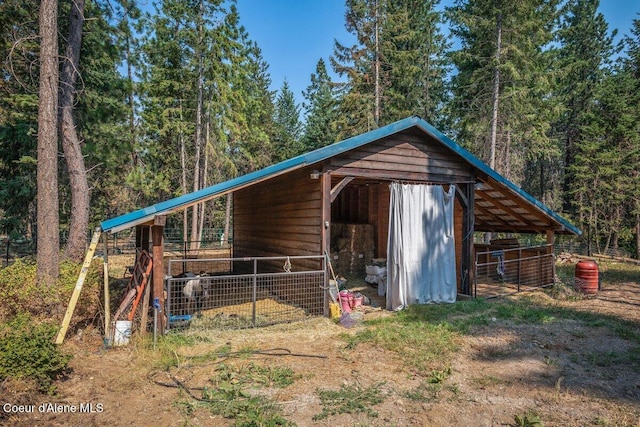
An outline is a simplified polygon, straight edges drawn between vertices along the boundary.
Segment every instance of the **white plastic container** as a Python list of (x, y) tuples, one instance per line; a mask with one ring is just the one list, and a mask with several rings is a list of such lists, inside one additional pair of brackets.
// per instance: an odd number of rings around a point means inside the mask
[(131, 335), (132, 321), (116, 321), (115, 323), (113, 345), (115, 346), (119, 346), (128, 345)]

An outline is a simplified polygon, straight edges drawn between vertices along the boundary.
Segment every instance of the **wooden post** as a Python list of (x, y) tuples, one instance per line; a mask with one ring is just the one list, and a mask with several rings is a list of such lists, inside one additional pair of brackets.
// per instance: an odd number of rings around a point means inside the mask
[(547, 253), (553, 253), (554, 251), (555, 238), (555, 234), (553, 230), (547, 230), (546, 233), (546, 241), (547, 245), (549, 245), (547, 248)]
[(474, 201), (475, 195), (475, 188), (473, 183), (461, 184), (462, 195), (459, 199), (463, 207), (463, 215), (462, 234), (463, 238), (462, 245), (462, 260), (461, 264), (462, 272), (462, 293), (468, 295), (472, 295), (471, 285), (473, 282), (474, 269), (473, 248)]
[(150, 227), (148, 226), (143, 226), (141, 229), (141, 234), (140, 249), (149, 250), (149, 241)]
[(106, 338), (110, 337), (110, 328), (111, 324), (110, 315), (110, 291), (109, 280), (108, 257), (108, 234), (104, 232), (103, 237), (103, 249), (104, 253), (103, 260), (103, 282), (104, 304), (104, 332)]
[(142, 248), (142, 229), (146, 227), (138, 224), (135, 228), (135, 243), (136, 253), (138, 253), (139, 249)]
[(160, 334), (164, 334), (166, 324), (165, 320), (164, 305), (165, 298), (164, 295), (164, 267), (163, 263), (164, 251), (163, 233), (166, 220), (166, 216), (154, 217), (154, 224), (151, 228), (153, 264), (152, 271), (152, 279), (153, 289), (152, 296), (153, 300), (158, 299), (162, 311), (158, 319), (158, 329)]
[[(322, 221), (321, 225), (322, 229), (322, 233), (321, 252), (330, 255), (330, 238), (331, 216), (331, 176), (329, 171), (325, 170), (321, 177), (321, 186), (322, 208), (321, 217)], [(327, 291), (325, 291), (324, 315), (329, 317), (329, 296)], [(329, 277), (325, 269), (325, 276), (327, 280), (325, 284), (325, 289), (328, 289)]]
[(152, 284), (148, 282), (145, 288), (142, 303), (141, 319), (139, 333), (142, 337), (148, 332), (147, 329), (148, 319), (149, 305), (151, 293)]
[[(555, 234), (554, 230), (547, 230), (546, 233), (546, 240), (548, 245), (547, 249), (547, 253), (552, 254), (554, 254)], [(555, 260), (555, 256), (552, 256), (550, 261), (552, 265), (552, 277), (550, 278), (555, 284), (556, 271)]]
[(89, 269), (97, 246), (100, 239), (101, 231), (98, 227), (94, 232), (89, 248), (86, 254), (84, 262), (71, 297), (69, 304), (65, 313), (61, 327), (55, 340), (55, 344), (62, 344), (64, 340), (72, 316)]

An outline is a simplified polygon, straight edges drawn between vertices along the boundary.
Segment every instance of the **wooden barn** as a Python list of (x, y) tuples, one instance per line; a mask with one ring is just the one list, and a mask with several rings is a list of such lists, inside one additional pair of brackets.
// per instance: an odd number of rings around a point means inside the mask
[[(294, 263), (299, 270), (327, 270), (326, 259), (330, 259), (339, 272), (364, 273), (365, 267), (375, 260), (395, 258), (399, 269), (395, 274), (403, 278), (403, 264), (417, 261), (411, 248), (396, 250), (396, 245), (409, 240), (419, 247), (418, 256), (431, 258), (431, 270), (447, 252), (451, 254), (453, 278), (457, 294), (473, 295), (483, 283), (478, 283), (478, 277), (488, 284), (547, 284), (553, 281), (553, 243), (555, 234), (581, 234), (578, 229), (420, 118), (410, 117), (386, 126), (279, 163), (258, 171), (103, 222), (100, 228), (111, 234), (134, 226), (152, 245), (154, 296), (162, 301), (167, 297), (163, 281), (166, 270), (162, 254), (164, 217), (204, 201), (228, 194), (233, 194), (233, 243), (230, 264), (233, 270), (241, 270), (241, 259), (309, 257)], [(441, 200), (449, 200), (450, 220), (425, 211), (418, 220), (422, 236), (406, 229), (407, 225), (394, 216), (393, 200), (405, 200), (406, 194), (390, 194), (401, 187), (406, 189), (439, 188), (433, 193)], [(525, 248), (506, 233), (531, 233), (541, 235), (543, 244), (533, 248)], [(444, 235), (451, 247), (435, 254), (431, 248), (439, 247), (441, 242), (422, 244), (433, 235)], [(487, 244), (474, 243), (474, 235), (479, 232), (490, 232), (504, 237)], [(326, 314), (327, 296), (325, 291), (312, 297), (321, 300)], [(445, 223), (448, 228), (434, 230), (429, 222)], [(415, 212), (408, 204), (405, 212)], [(272, 290), (285, 300), (287, 296)], [(322, 280), (327, 281), (330, 275), (325, 274)]]

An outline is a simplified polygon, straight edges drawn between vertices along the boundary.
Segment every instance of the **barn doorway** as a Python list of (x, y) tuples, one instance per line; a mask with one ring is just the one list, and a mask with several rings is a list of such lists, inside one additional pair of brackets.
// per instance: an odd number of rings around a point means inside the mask
[(452, 303), (456, 301), (456, 265), (454, 227), (454, 210), (455, 188), (452, 184), (447, 191), (440, 185), (409, 184), (392, 183), (391, 187), (387, 273), (387, 309), (397, 310), (412, 304), (439, 303)]

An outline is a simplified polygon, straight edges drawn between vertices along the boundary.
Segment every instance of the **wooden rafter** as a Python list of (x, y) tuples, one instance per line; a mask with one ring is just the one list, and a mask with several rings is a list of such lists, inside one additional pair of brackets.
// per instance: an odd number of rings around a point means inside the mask
[[(521, 222), (526, 224), (532, 221), (527, 219), (520, 214), (521, 213), (516, 212), (509, 206), (500, 203), (501, 200), (512, 200), (507, 197), (498, 198), (492, 197), (483, 190), (476, 190), (477, 194), (481, 196), (482, 200), (489, 201), (494, 201), (493, 205), (498, 209), (500, 209), (517, 219)], [(503, 197), (505, 195), (499, 189), (495, 188), (489, 191), (500, 193)], [(541, 216), (535, 215), (539, 220), (540, 217)], [(520, 206), (517, 203), (516, 201), (516, 206)]]

